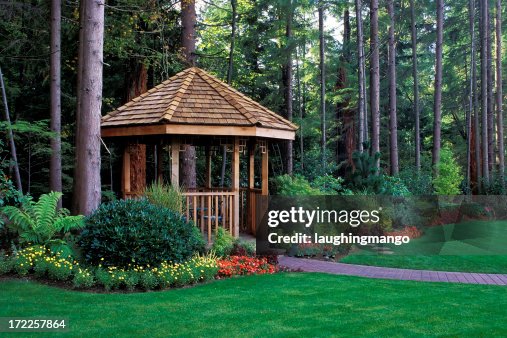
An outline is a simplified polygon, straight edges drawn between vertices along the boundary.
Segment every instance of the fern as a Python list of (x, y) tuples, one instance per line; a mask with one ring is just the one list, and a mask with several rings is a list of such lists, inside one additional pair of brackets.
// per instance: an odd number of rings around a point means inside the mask
[(7, 206), (1, 209), (2, 213), (6, 215), (10, 220), (9, 227), (19, 234), (20, 243), (30, 243), (51, 246), (57, 243), (60, 247), (65, 242), (61, 240), (72, 230), (84, 228), (84, 220), (83, 216), (70, 216), (68, 210), (64, 208), (58, 209), (57, 205), (63, 193), (58, 192), (49, 192), (51, 193), (41, 195), (38, 201), (34, 202), (32, 196), (25, 196), (21, 201), (21, 207)]

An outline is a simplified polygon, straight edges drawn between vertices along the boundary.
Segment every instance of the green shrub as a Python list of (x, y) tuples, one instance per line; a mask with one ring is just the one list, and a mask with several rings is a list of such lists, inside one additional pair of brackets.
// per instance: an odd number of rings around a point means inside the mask
[(187, 223), (181, 215), (164, 207), (151, 204), (145, 199), (120, 200), (102, 205), (90, 216), (85, 219), (86, 226), (82, 232), (79, 241), (85, 261), (89, 264), (95, 265), (102, 264), (106, 266), (114, 266), (126, 269), (129, 265), (157, 265), (165, 261), (182, 262), (188, 259), (196, 252), (204, 251), (204, 241), (198, 229), (191, 223)]
[(239, 239), (236, 239), (234, 243), (230, 255), (239, 256), (245, 256), (254, 257), (256, 254), (256, 249), (255, 242), (251, 242), (243, 241)]
[(276, 195), (292, 196), (299, 195), (352, 195), (351, 191), (343, 186), (344, 180), (340, 177), (334, 177), (330, 175), (324, 175), (315, 177), (314, 181), (310, 182), (304, 176), (296, 174), (292, 176), (288, 175), (283, 175), (275, 177), (272, 182), (275, 187)]
[(159, 285), (159, 281), (157, 276), (153, 271), (149, 270), (141, 274), (140, 279), (140, 285), (143, 289), (147, 290), (151, 290), (157, 288)]
[(333, 151), (328, 147), (326, 151), (326, 165), (323, 165), (322, 159), (323, 161), (322, 153), (320, 145), (314, 146), (309, 149), (305, 149), (303, 159), (294, 161), (294, 174), (303, 175), (307, 180), (312, 181), (316, 179), (317, 177), (326, 175), (337, 171), (338, 167), (337, 163), (334, 160), (335, 157)]
[(19, 239), (20, 243), (29, 243), (45, 245), (55, 251), (63, 251), (67, 254), (73, 254), (64, 237), (69, 234), (71, 230), (83, 228), (83, 216), (70, 216), (68, 210), (64, 208), (58, 209), (57, 204), (62, 196), (61, 192), (49, 192), (51, 193), (41, 195), (38, 201), (35, 203), (30, 195), (24, 196), (21, 202), (21, 207), (7, 206), (2, 208), (2, 212), (8, 217), (10, 221), (9, 226), (19, 234)]
[(41, 259), (38, 259), (34, 265), (34, 272), (37, 277), (45, 277), (48, 273), (50, 267), (49, 267), (51, 263), (47, 260), (46, 261), (45, 257)]
[[(2, 208), (8, 205), (14, 206), (18, 206), (22, 197), (22, 196), (19, 192), (14, 186), (12, 182), (4, 173), (0, 165), (0, 231), (4, 228), (5, 224), (5, 220), (1, 212)], [(2, 238), (0, 235), (0, 245)], [(2, 144), (1, 139), (0, 141), (0, 147)]]
[(162, 184), (162, 183), (157, 182), (152, 184), (146, 188), (144, 194), (150, 203), (164, 207), (178, 213), (183, 213), (184, 201), (183, 196), (179, 188), (175, 186)]
[(352, 191), (348, 189), (343, 185), (344, 179), (340, 177), (334, 177), (330, 175), (322, 175), (324, 176), (319, 176), (314, 179), (310, 184), (313, 188), (319, 189), (323, 194), (328, 195), (352, 195)]
[(376, 165), (380, 158), (380, 152), (370, 156), (368, 149), (361, 152), (358, 151), (354, 152), (352, 158), (354, 166), (349, 168), (350, 171), (348, 175), (351, 189), (355, 192), (359, 192), (369, 194), (379, 194), (382, 190), (383, 178), (380, 172), (380, 168)]
[(126, 271), (122, 277), (124, 278), (124, 283), (127, 290), (132, 291), (136, 288), (140, 281), (140, 273), (130, 270)]
[(423, 170), (417, 171), (415, 167), (413, 168), (407, 169), (400, 171), (399, 177), (412, 195), (431, 195), (433, 191), (431, 170)]
[(96, 269), (95, 274), (96, 279), (98, 284), (104, 287), (105, 290), (108, 291), (118, 288), (118, 282), (110, 272), (105, 269), (101, 267), (100, 267)]
[(437, 164), (437, 168), (438, 174), (436, 178), (434, 178), (433, 183), (435, 191), (438, 195), (457, 195), (461, 193), (460, 186), (463, 180), (463, 175), (462, 175), (460, 166), (456, 162), (453, 156), (452, 151), (448, 148), (442, 148), (440, 155), (440, 160)]
[(11, 272), (13, 268), (13, 260), (8, 256), (6, 256), (2, 254), (1, 256), (0, 254), (0, 276)]
[(407, 196), (411, 195), (410, 191), (399, 177), (395, 177), (391, 176), (383, 175), (382, 178), (383, 179), (380, 193), (384, 195), (397, 196)]
[(76, 288), (84, 288), (82, 289), (94, 287), (93, 286), (95, 285), (95, 280), (94, 275), (91, 271), (87, 269), (83, 269), (79, 268), (76, 272), (73, 279), (73, 286)]
[(66, 263), (62, 261), (57, 264), (52, 264), (48, 266), (48, 275), (53, 279), (61, 281), (64, 281), (70, 278), (72, 274), (73, 265), (70, 263)]
[(218, 227), (216, 235), (212, 246), (212, 250), (217, 256), (222, 257), (226, 256), (230, 254), (233, 248), (234, 242), (234, 237), (222, 227)]
[(506, 187), (507, 189), (507, 182), (505, 178), (499, 177), (498, 173), (496, 173), (490, 177), (490, 178), (489, 182), (485, 182), (482, 178), (481, 180), (484, 188), (484, 193), (488, 195), (505, 195), (507, 192)]
[(318, 189), (311, 186), (307, 179), (300, 175), (292, 175), (294, 176), (286, 175), (282, 175), (274, 178), (273, 181), (277, 195), (291, 196), (298, 195), (323, 195), (323, 193)]

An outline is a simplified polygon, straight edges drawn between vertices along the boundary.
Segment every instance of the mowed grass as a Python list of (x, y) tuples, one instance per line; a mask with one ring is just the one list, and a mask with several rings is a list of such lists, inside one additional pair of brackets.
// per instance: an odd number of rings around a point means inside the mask
[[(192, 337), (217, 336), (227, 337), (246, 336), (264, 337), (269, 336), (327, 336), (411, 337), (434, 336), (507, 336), (507, 326), (505, 319), (507, 304), (507, 287), (492, 286), (381, 280), (311, 273), (282, 273), (273, 275), (250, 276), (219, 281), (190, 288), (156, 292), (129, 294), (96, 294), (65, 290), (28, 281), (12, 280), (0, 282), (0, 316), (59, 316), (69, 318), (70, 331), (66, 336), (99, 337), (183, 336)], [(37, 333), (32, 336), (56, 336), (48, 333)]]
[(494, 273), (507, 273), (507, 221), (472, 221), (458, 224), (452, 224), (426, 228), (423, 236), (399, 247), (393, 249), (396, 254), (378, 254), (372, 251), (362, 250), (349, 255), (340, 260), (344, 263), (391, 267), (415, 269), (421, 269), (447, 271)]
[(376, 266), (402, 268), (411, 269), (445, 271), (466, 272), (493, 273), (507, 273), (507, 256), (490, 255), (492, 256), (472, 255), (455, 256), (451, 255), (442, 256), (432, 255), (420, 255), (408, 256), (388, 255), (366, 254), (355, 254), (344, 257), (339, 261), (343, 263)]

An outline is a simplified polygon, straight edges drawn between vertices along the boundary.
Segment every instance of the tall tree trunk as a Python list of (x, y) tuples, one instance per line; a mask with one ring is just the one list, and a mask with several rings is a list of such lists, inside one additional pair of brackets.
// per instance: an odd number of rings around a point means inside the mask
[(487, 114), (488, 108), (488, 97), (487, 58), (487, 50), (488, 46), (487, 41), (487, 32), (488, 28), (487, 24), (488, 0), (480, 0), (481, 10), (481, 18), (480, 22), (481, 30), (481, 83), (481, 103), (482, 125), (482, 177), (483, 185), (489, 185), (489, 173), (488, 156), (489, 152), (488, 147), (488, 118)]
[[(349, 94), (342, 94), (343, 99), (336, 104), (336, 138), (337, 142), (336, 147), (336, 162), (339, 164), (346, 162), (349, 167), (353, 165), (352, 157), (353, 153), (356, 148), (355, 121), (354, 110), (349, 108), (350, 102)], [(350, 38), (351, 34), (349, 9), (347, 8), (344, 12), (343, 51), (340, 60), (340, 65), (338, 68), (337, 80), (335, 89), (338, 92), (348, 87), (348, 68), (350, 61)], [(345, 174), (346, 167), (342, 165), (341, 175)]]
[(326, 135), (326, 107), (325, 98), (326, 94), (325, 83), (325, 51), (324, 28), (324, 4), (323, 0), (319, 0), (318, 7), (319, 35), (319, 59), (320, 81), (320, 98), (321, 120), (321, 144), (322, 160), (322, 164), (325, 170), (327, 161), (326, 158), (326, 142), (327, 144)]
[[(195, 66), (195, 42), (196, 38), (195, 29), (196, 21), (195, 0), (181, 0), (182, 41), (182, 47), (185, 60), (189, 66)], [(183, 149), (180, 167), (180, 184), (187, 189), (193, 189), (197, 187), (196, 164), (196, 151), (195, 146), (188, 144), (183, 145)]]
[[(379, 99), (380, 79), (379, 55), (378, 22), (378, 0), (370, 0), (370, 55), (371, 53), (370, 62), (370, 100), (371, 122), (371, 132), (372, 146), (371, 150), (373, 154), (380, 152), (380, 114)], [(377, 161), (377, 168), (379, 165), (379, 161)]]
[(491, 179), (493, 177), (493, 173), (495, 157), (494, 153), (495, 151), (495, 144), (494, 140), (495, 136), (494, 129), (495, 131), (494, 122), (494, 107), (493, 90), (494, 84), (492, 66), (492, 49), (491, 26), (491, 18), (489, 6), (489, 0), (488, 0), (487, 13), (487, 19), (486, 23), (487, 31), (486, 39), (487, 45), (487, 93), (488, 99), (487, 97), (488, 139), (488, 166), (490, 177)]
[(77, 69), (81, 70), (78, 98), (79, 106), (78, 110), (76, 144), (76, 155), (75, 178), (76, 182), (74, 194), (74, 199), (76, 207), (75, 212), (81, 214), (87, 215), (94, 211), (100, 203), (101, 197), (101, 188), (100, 167), (101, 163), (100, 150), (100, 129), (102, 93), (103, 49), (104, 27), (104, 3), (100, 1), (85, 1), (80, 14), (83, 20), (82, 31), (82, 57), (79, 61), (80, 65)]
[(399, 174), (398, 155), (397, 124), (397, 112), (396, 81), (396, 50), (395, 31), (394, 27), (395, 23), (395, 17), (393, 0), (388, 0), (387, 4), (389, 17), (390, 17), (388, 52), (389, 94), (389, 118), (390, 140), (390, 155), (391, 175), (395, 176)]
[[(303, 101), (301, 85), (301, 77), (300, 66), (299, 64), (301, 60), (299, 56), (298, 49), (296, 49), (296, 68), (297, 90), (297, 95), (298, 109), (300, 121), (299, 130), (299, 142), (300, 160), (300, 164), (301, 170), (304, 170), (304, 144), (303, 123), (303, 112), (304, 110), (303, 105)], [(304, 51), (304, 46), (303, 49)]]
[(144, 64), (135, 59), (130, 61), (130, 72), (127, 73), (125, 78), (127, 90), (125, 101), (128, 102), (144, 93), (148, 90), (148, 72), (146, 67)]
[(469, 105), (466, 118), (467, 130), (467, 172), (466, 170), (467, 193), (471, 193), (472, 189), (472, 166), (473, 168), (472, 160), (472, 141), (474, 138), (472, 135), (472, 114), (476, 114), (474, 103), (476, 93), (476, 89), (474, 85), (476, 81), (476, 77), (475, 70), (476, 66), (475, 61), (475, 4), (474, 0), (469, 0), (469, 24), (471, 40), (470, 41), (470, 73), (469, 96)]
[(181, 0), (181, 11), (182, 33), (182, 49), (184, 58), (188, 65), (194, 66), (195, 62), (195, 47), (196, 33), (195, 31), (196, 19), (195, 0)]
[[(232, 82), (233, 69), (234, 65), (234, 54), (235, 44), (237, 12), (237, 0), (231, 0), (231, 35), (229, 55), (228, 62), (227, 78), (227, 82), (230, 86)], [(220, 181), (220, 186), (222, 187), (224, 186), (226, 166), (227, 160), (227, 151), (225, 146), (222, 146), (222, 161)]]
[(436, 47), (436, 58), (434, 92), (434, 114), (433, 137), (433, 158), (432, 163), (434, 167), (434, 174), (438, 175), (437, 165), (440, 159), (441, 133), (441, 106), (442, 84), (442, 61), (443, 27), (443, 17), (444, 5), (443, 0), (436, 0), (437, 10), (437, 20), (436, 24), (437, 28)]
[[(75, 139), (77, 143), (77, 137), (79, 134), (80, 125), (78, 122), (80, 117), (81, 103), (80, 104), (81, 98), (82, 82), (83, 64), (84, 63), (80, 61), (83, 60), (84, 48), (84, 43), (80, 43), (84, 40), (85, 10), (86, 1), (80, 1), (79, 6), (79, 37), (78, 54), (77, 58), (78, 60), (77, 73), (76, 96), (76, 107), (75, 118), (76, 122), (75, 129)], [(72, 210), (76, 214), (79, 207), (79, 203), (78, 199), (74, 197), (76, 191), (78, 186), (78, 179), (73, 179), (73, 187)], [(77, 151), (75, 151), (75, 156), (74, 154), (76, 165), (74, 168), (74, 173), (76, 173), (77, 167)]]
[(22, 193), (23, 189), (22, 188), (19, 166), (17, 158), (17, 153), (16, 149), (15, 142), (11, 126), (10, 116), (5, 87), (5, 83), (4, 81), (2, 72), (0, 67), (0, 84), (2, 92), (2, 97), (4, 105), (4, 113), (5, 119), (7, 123), (9, 143), (10, 147), (13, 164), (14, 169), (14, 173), (16, 186), (19, 192)]
[[(285, 54), (285, 61), (283, 65), (282, 78), (284, 93), (284, 117), (290, 121), (293, 119), (293, 101), (292, 78), (292, 39), (293, 35), (292, 31), (293, 19), (293, 14), (294, 8), (291, 0), (289, 0), (286, 9), (286, 30), (285, 35), (286, 39)], [(285, 142), (283, 156), (285, 173), (291, 175), (293, 171), (293, 142), (290, 140)]]
[(363, 145), (367, 138), (365, 132), (365, 119), (366, 115), (365, 106), (366, 106), (365, 99), (365, 59), (363, 41), (363, 33), (362, 10), (362, 0), (355, 0), (355, 10), (357, 27), (356, 31), (357, 43), (358, 67), (358, 121), (359, 119), (358, 127), (359, 131), (358, 142), (358, 150), (362, 152), (363, 150)]
[(228, 61), (227, 79), (227, 83), (230, 84), (232, 83), (232, 78), (234, 62), (234, 56), (235, 42), (237, 18), (237, 0), (231, 0), (231, 32), (230, 45)]
[[(305, 72), (306, 50), (306, 40), (307, 39), (303, 38), (301, 58), (302, 69), (301, 70), (301, 74), (298, 78), (299, 84), (301, 87), (300, 121), (301, 119), (300, 128), (300, 138), (301, 168), (303, 171), (305, 162), (304, 159), (304, 123), (303, 119), (306, 115), (306, 84), (304, 81), (301, 85), (301, 78), (304, 78)], [(299, 63), (298, 65), (298, 72), (299, 70)]]
[(497, 129), (498, 155), (499, 164), (498, 173), (503, 187), (505, 188), (505, 158), (504, 149), (503, 116), (503, 99), (502, 76), (502, 9), (501, 7), (502, 1), (498, 0), (496, 2), (496, 87), (496, 98), (497, 120)]
[(473, 169), (475, 168), (475, 191), (480, 194), (482, 190), (481, 183), (482, 174), (481, 157), (481, 147), (480, 143), (481, 135), (480, 129), (479, 102), (479, 97), (477, 87), (477, 67), (476, 52), (477, 48), (475, 27), (476, 0), (470, 0), (471, 13), (473, 12), (474, 16), (472, 19), (474, 55), (474, 62), (472, 65), (472, 90), (474, 95), (473, 98), (473, 112), (474, 110), (473, 124), (472, 128), (474, 133), (473, 138), (473, 146), (475, 167), (472, 166), (472, 175), (473, 173)]
[[(50, 95), (50, 120), (51, 118), (50, 128), (54, 135), (51, 140), (51, 151), (49, 181), (51, 191), (62, 192), (62, 177), (61, 154), (61, 46), (61, 0), (51, 0), (51, 46), (50, 50), (51, 54), (50, 61), (51, 78)], [(57, 206), (62, 207), (62, 199), (60, 199)]]
[(416, 20), (415, 7), (414, 0), (410, 0), (411, 22), (411, 32), (412, 54), (412, 66), (413, 88), (413, 110), (415, 123), (414, 124), (415, 158), (415, 166), (417, 171), (420, 171), (421, 167), (421, 149), (420, 126), (420, 119), (419, 96), (419, 81), (417, 69), (418, 62), (417, 61), (417, 28)]

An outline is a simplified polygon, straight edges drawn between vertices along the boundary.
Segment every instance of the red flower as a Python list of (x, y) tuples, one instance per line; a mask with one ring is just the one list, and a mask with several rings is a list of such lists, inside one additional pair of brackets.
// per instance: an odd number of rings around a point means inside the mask
[(260, 258), (244, 256), (232, 256), (227, 258), (221, 259), (217, 261), (219, 269), (218, 275), (224, 277), (228, 277), (236, 275), (266, 274), (267, 273), (271, 274), (277, 271), (276, 267), (273, 265), (268, 263), (266, 258)]

